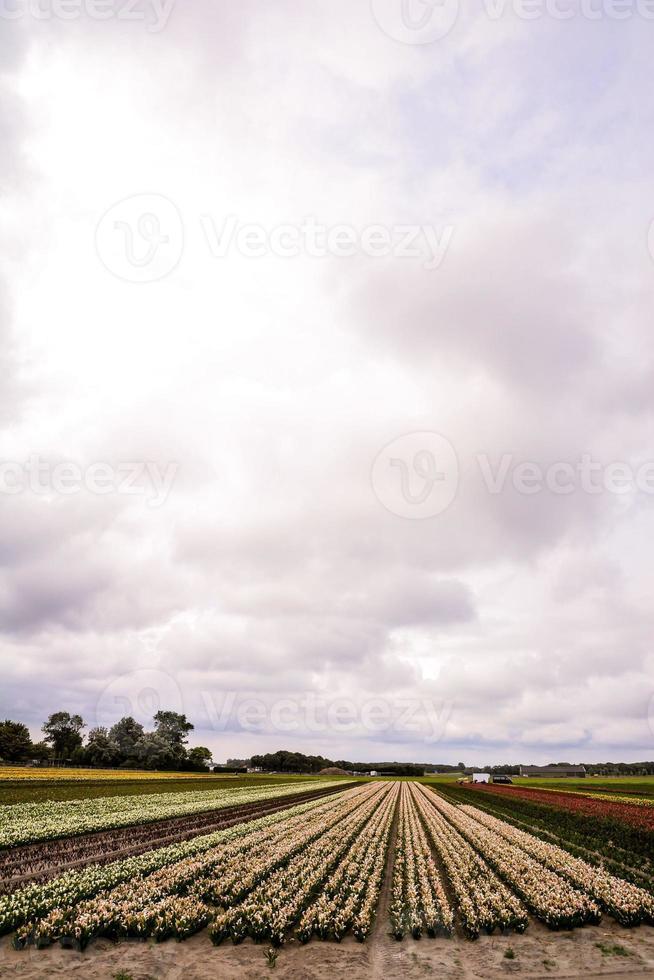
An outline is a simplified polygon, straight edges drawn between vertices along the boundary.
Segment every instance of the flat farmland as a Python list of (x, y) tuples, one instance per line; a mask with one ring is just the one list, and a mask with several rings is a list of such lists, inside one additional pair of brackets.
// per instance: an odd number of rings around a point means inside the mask
[(216, 975), (260, 977), (273, 963), (283, 976), (320, 976), (348, 971), (355, 977), (408, 975), (487, 976), (520, 970), (523, 975), (641, 974), (654, 966), (654, 895), (650, 873), (636, 842), (625, 839), (608, 862), (601, 852), (564, 835), (546, 806), (540, 825), (511, 810), (503, 795), (441, 784), (436, 788), (411, 781), (288, 780), (215, 787), (212, 792), (168, 793), (9, 805), (0, 812), (0, 974), (28, 978), (70, 972), (73, 976), (110, 977), (121, 973), (134, 977), (206, 976), (207, 962), (215, 963)]
[(228, 787), (233, 788), (315, 781), (319, 776), (280, 774), (262, 774), (234, 775), (187, 773), (171, 773), (133, 770), (113, 770), (35, 769), (0, 767), (0, 806), (20, 803), (53, 801), (184, 792), (192, 789), (213, 791), (218, 787)]

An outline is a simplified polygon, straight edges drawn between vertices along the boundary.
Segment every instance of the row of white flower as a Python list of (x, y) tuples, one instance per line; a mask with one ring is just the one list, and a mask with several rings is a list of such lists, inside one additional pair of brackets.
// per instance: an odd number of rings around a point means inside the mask
[(240, 861), (231, 863), (220, 870), (216, 869), (208, 876), (199, 878), (192, 887), (193, 894), (215, 906), (222, 907), (234, 906), (241, 901), (270, 874), (335, 826), (367, 802), (375, 793), (375, 787), (365, 786), (352, 791), (334, 805), (318, 809), (308, 818), (304, 816), (294, 821), (285, 823), (259, 847), (251, 849), (247, 862)]
[(574, 856), (557, 846), (546, 842), (472, 806), (464, 806), (460, 809), (486, 827), (498, 833), (511, 844), (518, 847), (553, 871), (563, 876), (575, 886), (584, 890), (601, 904), (604, 909), (622, 925), (631, 926), (645, 922), (654, 923), (654, 897), (650, 893), (611, 874), (601, 867), (596, 867)]
[(37, 876), (42, 880), (61, 874), (66, 867), (79, 861), (79, 867), (106, 861), (114, 855), (129, 856), (164, 846), (177, 840), (181, 841), (222, 829), (232, 823), (253, 819), (294, 803), (342, 790), (344, 786), (336, 784), (331, 787), (297, 796), (261, 799), (235, 807), (220, 808), (189, 814), (169, 820), (160, 820), (68, 837), (44, 840), (26, 845), (0, 849), (0, 893), (9, 892), (20, 886), (21, 877), (29, 875)]
[(570, 928), (600, 921), (602, 911), (589, 895), (573, 887), (568, 880), (545, 866), (516, 843), (510, 843), (505, 837), (474, 819), (459, 807), (454, 806), (432, 792), (420, 787), (420, 792), (433, 808), (457, 830), (483, 857), (535, 915), (551, 928)]
[(0, 808), (0, 849), (38, 841), (139, 824), (280, 797), (293, 796), (334, 785), (332, 780), (310, 782), (273, 784), (260, 786), (146, 795), (131, 795), (75, 800), (17, 804)]
[(449, 883), (455, 898), (459, 917), (464, 931), (469, 938), (475, 938), (483, 931), (492, 932), (497, 928), (524, 931), (528, 923), (527, 912), (520, 900), (508, 889), (489, 865), (454, 827), (441, 814), (430, 802), (434, 794), (425, 792), (421, 786), (411, 783), (411, 793), (428, 835), (446, 871)]
[(304, 913), (298, 927), (298, 938), (306, 943), (315, 932), (322, 939), (333, 939), (340, 941), (350, 930), (362, 942), (371, 931), (385, 868), (391, 827), (401, 784), (396, 784), (363, 829), (352, 848), (325, 883), (319, 897)]
[[(407, 906), (410, 902), (407, 868), (407, 810), (406, 795), (403, 790), (401, 797), (396, 840), (391, 888), (391, 899), (389, 911), (392, 932), (396, 939), (401, 940), (405, 933), (406, 921), (410, 916)], [(415, 902), (411, 917), (417, 913), (417, 902)]]
[(390, 911), (391, 927), (394, 937), (401, 940), (407, 931), (417, 939), (425, 932), (432, 936), (451, 933), (453, 926), (453, 914), (445, 893), (437, 868), (409, 786), (402, 783)]
[[(261, 828), (283, 823), (297, 814), (303, 814), (326, 804), (325, 799), (316, 799), (262, 817), (245, 824), (240, 824), (183, 842), (170, 845), (100, 866), (91, 866), (78, 871), (69, 871), (43, 884), (31, 884), (8, 895), (0, 896), (0, 935), (17, 928), (30, 920), (46, 915), (52, 909), (70, 907), (105, 890), (149, 874), (183, 859), (204, 853), (215, 847), (232, 841)], [(328, 803), (340, 799), (341, 794), (328, 798)]]
[(239, 826), (239, 833), (220, 841), (202, 853), (187, 857), (113, 887), (102, 891), (93, 898), (80, 903), (61, 904), (47, 915), (28, 923), (17, 932), (18, 946), (30, 941), (42, 946), (58, 939), (83, 948), (92, 937), (102, 934), (110, 936), (146, 936), (150, 927), (161, 938), (155, 929), (163, 913), (174, 915), (176, 907), (170, 898), (192, 887), (194, 901), (199, 898), (197, 892), (208, 887), (210, 881), (229, 876), (254, 862), (261, 851), (270, 854), (281, 848), (279, 860), (308, 843), (361, 804), (368, 794), (361, 787), (347, 793), (312, 802), (312, 806), (302, 805), (278, 815), (275, 821), (257, 821)]
[(210, 926), (210, 936), (216, 945), (228, 937), (237, 943), (248, 935), (257, 941), (266, 941), (275, 946), (283, 944), (287, 931), (301, 915), (316, 889), (323, 883), (353, 845), (375, 811), (393, 789), (392, 783), (370, 785), (368, 801), (305, 849), (277, 871), (265, 877), (261, 884), (253, 890), (243, 903), (218, 914)]

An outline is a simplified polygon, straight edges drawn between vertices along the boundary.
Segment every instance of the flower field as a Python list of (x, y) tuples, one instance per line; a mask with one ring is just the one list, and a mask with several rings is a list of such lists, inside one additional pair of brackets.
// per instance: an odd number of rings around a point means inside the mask
[[(145, 796), (125, 796), (58, 802), (17, 804), (0, 809), (0, 849), (43, 840), (66, 837), (193, 814), (260, 800), (293, 795), (307, 791), (305, 783), (229, 789), (225, 787), (209, 791), (205, 790), (180, 793), (156, 794)], [(334, 785), (328, 781), (310, 783), (312, 790)]]
[(449, 935), (453, 928), (453, 914), (448, 900), (433, 856), (425, 827), (422, 822), (414, 794), (408, 786), (402, 785), (392, 886), (392, 899), (390, 907), (391, 930), (396, 939), (400, 940), (409, 931), (414, 938), (419, 938), (425, 932), (433, 937), (440, 933)]
[(654, 807), (654, 801), (653, 797), (640, 795), (633, 791), (617, 792), (611, 792), (605, 789), (585, 789), (579, 788), (563, 789), (556, 787), (541, 786), (536, 788), (541, 792), (564, 794), (573, 794), (577, 796), (593, 799), (605, 800), (611, 802), (625, 803), (634, 806)]
[(574, 886), (588, 893), (602, 908), (623, 925), (628, 926), (654, 921), (654, 898), (652, 894), (612, 875), (602, 868), (592, 866), (574, 857), (560, 848), (542, 841), (532, 835), (512, 827), (504, 822), (471, 807), (464, 807), (463, 810), (484, 827), (496, 833), (513, 846), (522, 850), (550, 870), (562, 876)]
[(337, 783), (287, 795), (271, 797), (259, 792), (253, 802), (230, 804), (209, 811), (70, 837), (50, 839), (16, 847), (0, 850), (0, 894), (11, 892), (31, 882), (41, 882), (71, 870), (94, 864), (100, 865), (173, 844), (207, 835), (239, 823), (257, 819), (278, 810), (288, 809), (291, 805), (330, 795), (341, 790)]
[[(648, 891), (471, 805), (456, 805), (416, 782), (379, 782), (338, 787), (332, 795), (302, 801), (259, 817), (254, 813), (240, 823), (129, 857), (71, 871), (0, 895), (0, 933), (14, 932), (14, 945), (44, 947), (55, 942), (82, 950), (96, 938), (184, 939), (205, 929), (213, 944), (251, 940), (279, 947), (291, 938), (307, 943), (313, 939), (341, 941), (348, 936), (363, 943), (376, 927), (396, 938), (447, 937), (457, 932), (472, 939), (495, 930), (525, 931), (532, 916), (555, 930), (597, 924), (604, 913), (624, 927), (654, 922), (654, 896)], [(261, 798), (275, 789), (268, 786), (246, 791)], [(31, 834), (45, 827), (43, 814), (40, 822), (34, 817)], [(230, 803), (244, 792), (233, 789)], [(130, 797), (123, 798), (123, 807), (131, 808)]]
[(654, 832), (654, 805), (649, 801), (627, 800), (581, 793), (542, 788), (530, 788), (519, 786), (505, 786), (493, 784), (483, 786), (471, 784), (465, 787), (466, 791), (497, 794), (501, 796), (549, 805), (593, 817), (614, 819), (633, 827)]
[[(35, 782), (45, 781), (56, 782), (112, 782), (162, 781), (197, 780), (202, 774), (193, 771), (185, 772), (165, 772), (148, 770), (126, 769), (61, 768), (54, 766), (47, 767), (15, 766), (2, 765), (0, 769), (0, 782), (6, 781)], [(213, 774), (211, 778), (216, 780), (234, 778), (230, 775), (222, 776)]]

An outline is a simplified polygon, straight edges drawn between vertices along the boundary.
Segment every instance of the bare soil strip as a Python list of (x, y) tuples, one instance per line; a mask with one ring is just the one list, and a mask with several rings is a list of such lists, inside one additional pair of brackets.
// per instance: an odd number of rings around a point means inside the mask
[[(348, 936), (339, 944), (314, 939), (306, 945), (292, 942), (280, 950), (275, 970), (268, 970), (264, 946), (247, 941), (235, 947), (229, 942), (214, 948), (205, 931), (182, 943), (171, 941), (160, 943), (98, 941), (81, 953), (55, 946), (42, 950), (13, 951), (9, 938), (0, 941), (0, 977), (15, 980), (111, 980), (120, 971), (131, 974), (134, 980), (262, 980), (269, 975), (276, 980), (420, 980), (431, 977), (441, 980), (505, 980), (513, 974), (522, 980), (596, 980), (635, 980), (654, 976), (654, 927), (644, 926), (629, 931), (609, 922), (569, 932), (551, 932), (538, 923), (531, 924), (525, 934), (482, 936), (474, 942), (457, 937), (415, 940), (407, 936), (402, 942), (390, 941), (382, 930), (363, 945)], [(607, 954), (599, 947), (612, 948), (619, 943), (625, 954)], [(512, 949), (513, 957), (505, 956)]]

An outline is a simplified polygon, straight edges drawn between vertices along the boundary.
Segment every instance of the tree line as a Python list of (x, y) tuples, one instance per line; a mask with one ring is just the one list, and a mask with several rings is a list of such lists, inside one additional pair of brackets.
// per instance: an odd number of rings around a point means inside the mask
[[(259, 755), (253, 755), (249, 761), (251, 767), (274, 772), (316, 773), (326, 768), (336, 767), (351, 772), (368, 772), (372, 770), (387, 774), (413, 776), (423, 776), (425, 765), (391, 762), (369, 763), (353, 762), (345, 760), (333, 760), (317, 755), (306, 755), (302, 753), (281, 750), (276, 752)], [(227, 760), (232, 763), (239, 761), (247, 763), (248, 760)]]
[(32, 761), (42, 763), (53, 762), (102, 767), (135, 768), (181, 771), (206, 771), (211, 763), (213, 753), (203, 745), (187, 749), (188, 735), (194, 728), (185, 715), (172, 711), (159, 710), (153, 717), (154, 729), (146, 732), (144, 726), (131, 717), (123, 717), (110, 728), (100, 726), (90, 729), (86, 738), (83, 733), (87, 726), (81, 715), (62, 711), (51, 714), (42, 726), (43, 740), (34, 744), (26, 725), (9, 719), (0, 723), (0, 761), (18, 763)]

